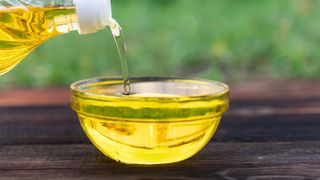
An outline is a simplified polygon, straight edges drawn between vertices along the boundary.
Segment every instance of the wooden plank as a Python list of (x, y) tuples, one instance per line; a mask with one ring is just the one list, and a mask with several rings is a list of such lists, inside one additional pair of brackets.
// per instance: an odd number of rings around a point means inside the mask
[(53, 105), (66, 105), (70, 104), (70, 92), (69, 88), (65, 87), (60, 87), (62, 88), (57, 88), (35, 89), (6, 89), (0, 90), (0, 107), (25, 106), (37, 106), (46, 105), (44, 106)]
[(53, 143), (84, 143), (88, 141), (81, 129), (79, 122), (75, 113), (71, 110), (69, 106), (32, 106), (30, 107), (14, 107), (0, 108), (0, 144), (33, 144), (40, 143), (44, 144)]
[(320, 120), (320, 114), (303, 115), (297, 114), (292, 114), (290, 115), (274, 115), (252, 116), (240, 116), (242, 115), (235, 116), (227, 115), (222, 121), (216, 136), (213, 138), (219, 141), (234, 141), (249, 142), (256, 141), (254, 142), (263, 141), (286, 141), (309, 140), (320, 140), (320, 134), (319, 130)]
[(233, 83), (226, 83), (230, 84), (231, 94), (231, 98), (236, 101), (250, 101), (273, 100), (290, 100), (295, 99), (297, 100), (302, 99), (306, 99), (311, 100), (315, 98), (319, 100), (320, 94), (320, 81), (271, 81), (263, 80), (261, 81), (252, 81)]
[[(260, 108), (258, 103), (256, 107), (251, 106), (247, 107), (243, 106), (236, 107), (232, 107), (228, 113), (226, 113), (221, 122), (221, 124), (214, 139), (217, 141), (281, 141), (306, 140), (320, 140), (320, 133), (319, 129), (320, 123), (320, 109), (306, 104), (300, 107), (260, 106)], [(88, 141), (81, 129), (75, 113), (71, 110), (69, 106), (35, 106), (31, 107), (16, 107), (0, 108), (0, 144), (35, 144), (39, 143), (43, 144), (54, 143), (87, 143)]]
[(307, 141), (307, 142), (237, 143), (210, 143), (196, 156), (188, 160), (178, 163), (173, 164), (148, 167), (144, 166), (126, 165), (118, 163), (104, 156), (91, 145), (36, 145), (0, 146), (0, 179), (103, 179), (201, 179), (307, 179), (316, 179), (320, 177), (320, 142)]
[[(320, 81), (251, 81), (248, 82), (230, 83), (229, 82), (231, 91), (231, 98), (233, 102), (248, 102), (276, 100), (277, 101), (281, 100), (281, 101), (306, 100), (310, 101), (315, 100), (319, 102), (320, 98)], [(55, 88), (35, 89), (0, 89), (0, 107), (17, 106), (30, 106), (34, 105), (38, 106), (43, 105), (66, 105), (70, 103), (70, 91), (69, 87), (53, 87)]]
[[(315, 82), (271, 83), (266, 82), (256, 83), (246, 83), (231, 86), (231, 108), (224, 116), (214, 140), (222, 142), (231, 141), (282, 141), (305, 140), (320, 140), (320, 132), (318, 128), (320, 125), (320, 84)], [(69, 90), (65, 88), (35, 90), (4, 90), (0, 91), (0, 144), (30, 144), (75, 143), (87, 143), (88, 141), (80, 127), (75, 113), (70, 109)]]

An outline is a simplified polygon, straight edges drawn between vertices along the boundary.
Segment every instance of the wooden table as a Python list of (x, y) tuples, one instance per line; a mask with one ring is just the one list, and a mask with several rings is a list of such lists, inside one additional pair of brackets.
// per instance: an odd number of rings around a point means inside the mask
[(173, 179), (225, 179), (229, 180), (244, 179), (320, 179), (320, 82), (254, 82), (252, 83), (236, 84), (232, 86), (231, 107), (224, 117), (216, 135), (212, 140), (200, 153), (188, 160), (174, 164), (146, 167), (120, 164), (104, 156), (90, 144), (81, 130), (75, 114), (69, 107), (69, 93), (67, 88), (60, 88), (41, 90), (10, 90), (0, 91), (0, 179), (127, 179), (152, 180)]

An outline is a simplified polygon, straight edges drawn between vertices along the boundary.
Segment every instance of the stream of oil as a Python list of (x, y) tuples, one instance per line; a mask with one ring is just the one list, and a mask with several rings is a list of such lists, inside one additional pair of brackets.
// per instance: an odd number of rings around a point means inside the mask
[(121, 67), (122, 76), (123, 80), (124, 90), (123, 95), (129, 95), (131, 94), (130, 87), (129, 73), (128, 66), (127, 49), (124, 34), (121, 27), (117, 21), (113, 19), (109, 19), (110, 28), (116, 45), (118, 51)]

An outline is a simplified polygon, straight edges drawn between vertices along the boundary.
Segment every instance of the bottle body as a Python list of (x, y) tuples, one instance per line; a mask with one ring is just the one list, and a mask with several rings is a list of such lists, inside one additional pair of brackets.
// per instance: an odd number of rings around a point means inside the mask
[[(63, 4), (49, 4), (51, 3), (45, 4), (34, 3), (24, 4), (20, 1), (10, 1), (10, 5), (8, 1), (0, 1), (0, 16), (0, 75), (6, 73), (18, 64), (21, 60), (42, 43), (50, 38), (60, 34), (69, 32), (78, 29), (77, 22), (77, 18), (74, 6), (68, 1), (63, 1)], [(42, 1), (40, 2), (44, 3), (47, 1)]]
[[(14, 67), (26, 56), (37, 47), (45, 41), (55, 36), (77, 30), (81, 34), (81, 30), (78, 17), (80, 14), (82, 19), (82, 32), (87, 33), (91, 33), (103, 28), (106, 24), (106, 17), (103, 18), (94, 16), (89, 12), (103, 14), (101, 11), (106, 11), (106, 9), (111, 12), (110, 7), (98, 10), (99, 8), (108, 5), (110, 6), (110, 0), (94, 0), (90, 1), (84, 0), (8, 0), (2, 0), (0, 3), (0, 75), (6, 73)], [(92, 21), (97, 22), (101, 21), (94, 21), (97, 19), (103, 19), (105, 24), (91, 24), (95, 27), (89, 27), (88, 22)], [(96, 19), (86, 19), (86, 13), (88, 17), (94, 17)], [(89, 2), (87, 10), (84, 4)], [(80, 8), (78, 13), (76, 7), (80, 7)], [(96, 25), (99, 29), (95, 28)]]

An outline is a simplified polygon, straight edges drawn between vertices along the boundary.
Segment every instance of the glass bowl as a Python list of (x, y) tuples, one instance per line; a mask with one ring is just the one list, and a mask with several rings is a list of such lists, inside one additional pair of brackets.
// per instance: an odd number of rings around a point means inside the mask
[(124, 163), (133, 164), (160, 164), (178, 162), (186, 159), (194, 155), (206, 145), (215, 132), (219, 124), (222, 114), (228, 109), (229, 101), (229, 90), (228, 86), (222, 83), (208, 80), (175, 78), (145, 77), (131, 78), (130, 81), (131, 95), (123, 95), (123, 81), (119, 78), (96, 78), (79, 81), (71, 85), (72, 93), (72, 109), (77, 112), (83, 130), (94, 145), (107, 156), (113, 159)]

